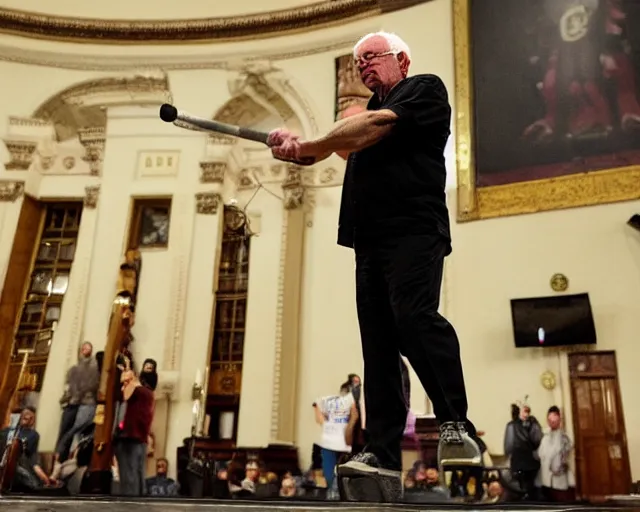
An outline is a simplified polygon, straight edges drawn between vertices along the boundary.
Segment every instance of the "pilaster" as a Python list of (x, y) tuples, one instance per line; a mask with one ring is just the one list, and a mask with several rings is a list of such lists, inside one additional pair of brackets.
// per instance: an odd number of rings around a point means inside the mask
[(208, 360), (211, 341), (211, 325), (214, 302), (214, 294), (217, 263), (217, 254), (221, 237), (221, 213), (223, 208), (221, 196), (216, 192), (198, 192), (193, 198), (191, 204), (196, 213), (193, 223), (189, 257), (184, 263), (191, 269), (186, 284), (183, 312), (184, 316), (182, 341), (176, 359), (165, 356), (169, 371), (179, 372), (179, 383), (172, 406), (169, 432), (166, 446), (172, 447), (181, 445), (184, 438), (191, 434), (192, 411), (193, 402), (191, 398), (192, 387), (196, 379), (196, 374), (203, 376), (205, 387), (208, 375)]
[[(76, 361), (79, 348), (84, 341), (83, 334), (83, 326), (87, 305), (88, 288), (91, 271), (97, 222), (98, 186), (86, 187), (86, 194), (75, 254), (69, 279), (69, 285), (63, 302), (60, 320), (53, 337), (43, 383), (38, 412), (38, 430), (41, 436), (40, 451), (49, 451), (54, 449), (58, 433), (60, 410), (59, 399), (63, 391), (66, 372)], [(101, 349), (101, 340), (87, 339), (85, 340), (93, 343), (96, 351)]]
[(272, 409), (270, 438), (271, 442), (296, 442), (296, 391), (298, 387), (298, 358), (300, 334), (299, 325), (305, 227), (305, 214), (303, 207), (305, 192), (299, 167), (289, 164), (282, 188), (284, 195), (283, 224), (281, 236), (277, 310)]

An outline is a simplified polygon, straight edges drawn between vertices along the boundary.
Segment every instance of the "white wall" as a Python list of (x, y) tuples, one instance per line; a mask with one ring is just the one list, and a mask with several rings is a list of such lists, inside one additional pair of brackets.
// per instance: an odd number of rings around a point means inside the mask
[[(640, 238), (623, 224), (640, 206), (635, 202), (452, 225), (455, 250), (447, 264), (442, 309), (459, 331), (470, 402), (470, 416), (485, 433), (490, 451), (501, 453), (503, 426), (509, 418), (509, 404), (528, 394), (535, 413), (539, 415), (554, 402), (568, 410), (566, 359), (513, 348), (509, 309), (509, 298), (552, 294), (548, 284), (552, 273), (563, 272), (570, 278), (570, 292), (590, 292), (599, 336), (599, 348), (617, 350), (634, 480), (640, 478), (640, 438), (635, 427), (640, 419), (633, 397), (638, 384), (634, 353), (640, 318), (637, 313), (640, 278)], [(155, 357), (162, 366), (171, 358), (171, 371), (178, 375), (178, 389), (168, 432), (167, 455), (172, 459), (175, 449), (190, 432), (190, 389), (196, 369), (205, 367), (213, 295), (213, 261), (219, 235), (218, 217), (195, 215), (194, 194), (207, 188), (198, 183), (199, 161), (204, 155), (204, 139), (157, 123), (153, 111), (112, 109), (96, 224), (87, 307), (82, 321), (84, 338), (103, 344), (132, 196), (172, 194), (176, 210), (167, 251), (145, 251), (136, 329), (138, 358)], [(400, 33), (414, 49), (412, 73), (432, 72), (441, 76), (454, 99), (453, 55), (450, 0), (438, 0), (404, 11), (310, 34), (231, 44), (181, 46), (124, 47), (52, 43), (1, 36), (0, 43), (21, 52), (26, 60), (74, 63), (76, 70), (0, 62), (5, 100), (0, 106), (0, 133), (6, 133), (8, 115), (28, 116), (51, 95), (79, 81), (118, 74), (115, 68), (132, 70), (144, 62), (169, 62), (169, 81), (175, 104), (206, 117), (211, 115), (230, 97), (227, 81), (231, 74), (214, 68), (220, 61), (234, 56), (280, 54), (316, 47), (331, 49), (276, 62), (306, 103), (310, 118), (322, 133), (332, 124), (334, 105), (334, 57), (349, 52), (348, 42), (371, 30), (383, 29)], [(304, 466), (309, 465), (311, 445), (320, 436), (309, 406), (319, 395), (334, 392), (349, 372), (362, 372), (353, 285), (354, 255), (335, 244), (340, 187), (316, 189), (315, 204), (306, 221), (297, 422), (298, 444)], [(239, 436), (240, 445), (253, 446), (268, 444), (272, 398), (277, 289), (283, 212), (273, 197), (260, 190), (250, 208), (261, 215), (261, 235), (252, 242), (248, 325)], [(136, 151), (150, 149), (180, 150), (180, 170), (176, 178), (135, 178)], [(561, 374), (566, 388), (547, 393), (539, 383), (540, 374), (547, 368)], [(9, 239), (18, 215), (14, 204), (3, 205), (1, 240)], [(448, 148), (450, 210), (455, 213), (455, 150), (452, 138)], [(68, 195), (71, 177), (46, 181), (50, 194)], [(43, 449), (51, 448), (58, 422), (45, 422), (37, 427), (45, 432)], [(169, 17), (175, 6), (163, 3), (154, 8), (154, 16)], [(0, 168), (0, 179), (24, 179), (26, 174)], [(178, 289), (186, 290), (179, 315), (172, 294)], [(414, 385), (413, 407), (420, 411), (425, 398)], [(76, 12), (77, 2), (58, 2), (59, 12)], [(194, 68), (174, 71), (178, 59)], [(0, 246), (0, 266), (8, 257), (9, 252)], [(0, 146), (0, 161), (8, 161), (6, 149)], [(109, 73), (95, 69), (100, 63), (110, 67)], [(50, 389), (52, 401), (57, 401), (59, 389)], [(346, 41), (342, 47), (330, 47), (336, 41)], [(82, 190), (82, 183), (74, 181), (74, 190)], [(104, 14), (96, 5), (93, 15)]]

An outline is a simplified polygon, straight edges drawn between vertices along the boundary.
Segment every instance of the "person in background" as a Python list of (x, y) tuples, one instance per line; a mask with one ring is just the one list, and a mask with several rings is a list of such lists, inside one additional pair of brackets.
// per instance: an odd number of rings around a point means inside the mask
[(125, 368), (121, 376), (122, 384), (122, 397), (126, 404), (126, 411), (122, 423), (118, 425), (114, 447), (119, 472), (120, 488), (120, 494), (124, 496), (142, 496), (145, 492), (145, 466), (147, 451), (147, 444), (153, 419), (155, 402), (153, 392), (141, 383), (139, 379), (130, 368)]
[(94, 348), (90, 342), (84, 342), (81, 347), (78, 362), (67, 373), (66, 388), (61, 402), (63, 409), (59, 435), (54, 456), (53, 470), (50, 478), (56, 481), (59, 477), (62, 463), (68, 459), (75, 437), (93, 423), (96, 409), (96, 401), (100, 377), (98, 364), (92, 353)]
[(22, 446), (22, 451), (18, 460), (12, 490), (17, 492), (34, 491), (56, 484), (55, 480), (48, 477), (39, 464), (38, 451), (40, 436), (35, 429), (36, 411), (31, 407), (25, 407), (21, 412), (19, 422), (15, 428), (9, 427), (0, 430), (0, 451), (4, 455), (4, 450), (8, 449), (16, 437), (20, 439)]
[(351, 435), (352, 443), (351, 442), (352, 449), (351, 453), (356, 454), (363, 451), (367, 443), (366, 424), (366, 413), (365, 409), (363, 387), (361, 377), (356, 374), (348, 374), (348, 381), (356, 406), (356, 410), (358, 415), (356, 420), (354, 421), (353, 428)]
[(540, 471), (539, 475), (543, 499), (552, 502), (566, 502), (575, 500), (573, 489), (575, 484), (573, 475), (569, 467), (569, 457), (573, 447), (570, 439), (562, 427), (562, 420), (560, 410), (557, 406), (552, 406), (548, 411), (547, 420), (550, 430), (543, 437), (538, 450), (540, 461)]
[(357, 416), (356, 404), (350, 389), (350, 383), (346, 382), (341, 386), (339, 395), (324, 397), (313, 404), (317, 424), (322, 425), (322, 436), (319, 445), (322, 449), (322, 465), (323, 473), (327, 483), (327, 489), (332, 489), (335, 473), (335, 469), (341, 456), (352, 451), (346, 440), (347, 428), (350, 420)]
[(165, 458), (159, 458), (156, 462), (156, 476), (146, 479), (146, 494), (152, 496), (178, 496), (179, 492), (179, 485), (172, 479), (167, 477), (168, 467), (168, 460)]
[(157, 362), (153, 359), (148, 358), (143, 362), (143, 366), (140, 375), (140, 380), (141, 384), (147, 387), (152, 391), (156, 390), (158, 382), (157, 366)]
[[(507, 424), (504, 442), (504, 451), (510, 458), (510, 471), (518, 482), (523, 495), (523, 500), (533, 500), (537, 499), (536, 477), (540, 468), (540, 462), (536, 451), (540, 445), (542, 437), (542, 429), (536, 418), (532, 416), (529, 405), (523, 405), (520, 409), (520, 413), (518, 417)], [(512, 413), (515, 411), (512, 406)]]

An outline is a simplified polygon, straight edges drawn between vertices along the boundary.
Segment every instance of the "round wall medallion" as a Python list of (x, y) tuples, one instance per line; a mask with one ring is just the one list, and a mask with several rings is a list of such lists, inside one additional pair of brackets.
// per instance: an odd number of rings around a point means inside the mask
[(541, 376), (541, 383), (544, 388), (548, 390), (552, 390), (555, 388), (556, 384), (556, 378), (554, 373), (550, 371), (545, 371)]
[(568, 290), (569, 280), (565, 275), (560, 273), (556, 273), (551, 277), (550, 283), (552, 290), (558, 292), (562, 292)]

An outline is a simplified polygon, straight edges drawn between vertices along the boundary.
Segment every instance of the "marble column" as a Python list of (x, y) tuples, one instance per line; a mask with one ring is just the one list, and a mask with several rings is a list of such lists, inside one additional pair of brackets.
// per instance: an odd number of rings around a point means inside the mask
[[(60, 412), (59, 399), (63, 391), (66, 372), (77, 360), (78, 349), (83, 341), (83, 326), (87, 305), (88, 288), (95, 242), (99, 186), (88, 186), (85, 190), (84, 207), (77, 242), (76, 250), (69, 278), (69, 284), (64, 298), (59, 322), (53, 337), (39, 401), (37, 427), (40, 434), (40, 451), (50, 451), (54, 450), (58, 432)], [(94, 350), (100, 350), (100, 345)]]
[(296, 415), (298, 380), (298, 359), (300, 332), (300, 308), (305, 228), (305, 214), (303, 207), (305, 192), (299, 167), (289, 164), (286, 177), (282, 187), (284, 195), (283, 226), (282, 230), (278, 290), (275, 356), (274, 363), (273, 395), (270, 438), (271, 442), (279, 442), (296, 443)]
[(12, 249), (24, 195), (24, 182), (12, 180), (0, 180), (0, 293), (2, 292)]

